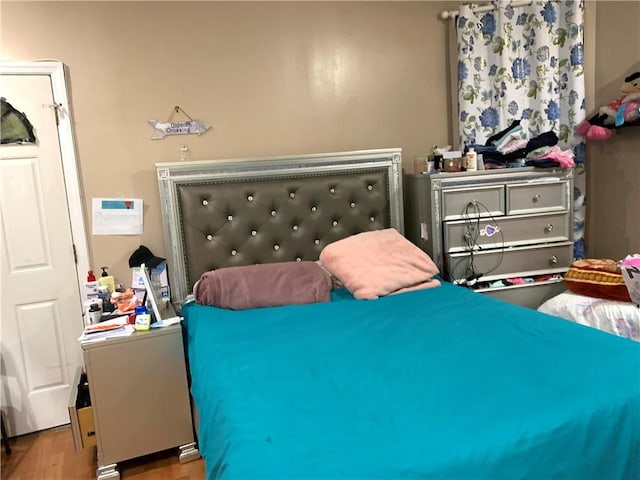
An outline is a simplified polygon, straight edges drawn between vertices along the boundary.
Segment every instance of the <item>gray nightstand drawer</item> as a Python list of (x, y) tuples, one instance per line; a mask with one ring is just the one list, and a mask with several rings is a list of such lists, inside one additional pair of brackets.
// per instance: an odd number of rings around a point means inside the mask
[(504, 188), (502, 184), (486, 186), (458, 189), (451, 189), (443, 190), (442, 194), (443, 210), (443, 220), (450, 220), (464, 218), (467, 206), (474, 203), (477, 204), (468, 211), (469, 215), (477, 211), (480, 217), (491, 216), (502, 216), (505, 212)]
[[(471, 227), (478, 230), (476, 245), (482, 248), (501, 248), (504, 241), (504, 246), (512, 246), (528, 244), (553, 242), (571, 240), (570, 213), (556, 213), (554, 214), (547, 214), (523, 216), (503, 217), (492, 219), (488, 218), (461, 220), (446, 222), (444, 226), (444, 242), (449, 252), (465, 251), (469, 249), (466, 235)], [(499, 228), (500, 232), (492, 233), (495, 227)]]
[(550, 211), (567, 211), (571, 192), (568, 191), (569, 182), (551, 182), (549, 183), (538, 183), (516, 184), (507, 185), (507, 214), (510, 215)]
[[(495, 279), (520, 277), (556, 273), (563, 273), (567, 271), (573, 260), (573, 242), (564, 242), (559, 244), (545, 245), (534, 247), (524, 247), (506, 248), (503, 253), (499, 248), (485, 252), (481, 251), (474, 253), (474, 264), (477, 273), (482, 274), (481, 281), (491, 281)], [(448, 278), (452, 280), (458, 280), (466, 277), (471, 258), (469, 252), (447, 255), (447, 270)]]

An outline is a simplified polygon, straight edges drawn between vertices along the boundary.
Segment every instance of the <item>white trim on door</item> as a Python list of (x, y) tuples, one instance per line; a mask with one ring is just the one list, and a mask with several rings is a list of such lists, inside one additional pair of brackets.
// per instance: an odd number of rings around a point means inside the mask
[(62, 62), (53, 61), (6, 62), (0, 61), (0, 75), (50, 75), (54, 100), (58, 105), (58, 132), (66, 190), (66, 195), (73, 240), (76, 250), (77, 260), (76, 269), (79, 293), (82, 295), (87, 272), (90, 268), (90, 260), (84, 216), (82, 190), (80, 181), (72, 123), (71, 110), (65, 77), (67, 69)]

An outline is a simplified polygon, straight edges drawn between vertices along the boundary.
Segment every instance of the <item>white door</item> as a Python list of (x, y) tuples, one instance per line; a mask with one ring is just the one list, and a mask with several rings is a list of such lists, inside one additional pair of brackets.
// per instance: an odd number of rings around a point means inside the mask
[(0, 80), (0, 94), (18, 110), (26, 114), (34, 129), (37, 144), (0, 145), (0, 217), (1, 317), (0, 321), (2, 404), (11, 435), (18, 435), (69, 423), (67, 406), (76, 369), (83, 364), (78, 339), (82, 331), (82, 308), (75, 263), (69, 211), (67, 201), (51, 79), (49, 75), (1, 75)]

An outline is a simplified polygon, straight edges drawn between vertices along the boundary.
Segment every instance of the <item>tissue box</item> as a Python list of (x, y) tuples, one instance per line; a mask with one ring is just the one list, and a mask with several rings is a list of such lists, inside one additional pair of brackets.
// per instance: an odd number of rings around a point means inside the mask
[[(161, 262), (158, 266), (150, 269), (150, 275), (151, 285), (158, 295), (158, 297), (165, 298), (170, 298), (170, 292), (168, 278), (167, 266), (166, 262)], [(138, 297), (138, 291), (144, 292), (145, 288), (142, 276), (140, 272), (140, 267), (134, 267), (132, 270), (132, 288)]]
[(627, 256), (620, 264), (621, 272), (631, 300), (634, 304), (640, 306), (640, 255), (637, 254), (632, 256)]

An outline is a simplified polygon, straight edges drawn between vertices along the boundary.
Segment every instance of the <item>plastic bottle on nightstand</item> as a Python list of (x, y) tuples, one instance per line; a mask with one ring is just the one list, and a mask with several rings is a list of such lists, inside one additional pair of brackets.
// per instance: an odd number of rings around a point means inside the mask
[(151, 323), (151, 317), (150, 313), (145, 305), (139, 305), (135, 307), (135, 324), (134, 326), (135, 330), (142, 331), (149, 330)]
[(98, 292), (97, 287), (98, 289), (99, 284), (92, 270), (89, 270), (87, 274), (87, 279), (85, 283), (84, 299), (87, 300), (98, 298)]

